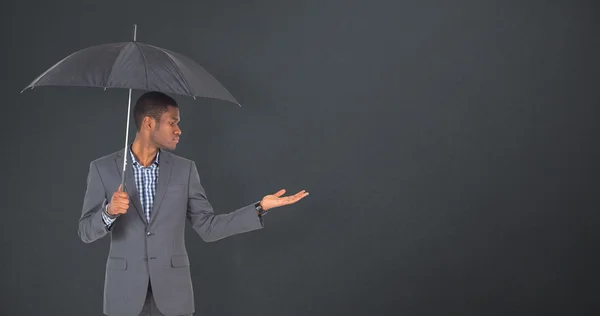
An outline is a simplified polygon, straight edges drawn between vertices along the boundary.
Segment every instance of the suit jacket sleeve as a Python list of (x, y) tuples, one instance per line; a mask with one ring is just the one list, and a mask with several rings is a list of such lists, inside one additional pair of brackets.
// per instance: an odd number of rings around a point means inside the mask
[(198, 172), (195, 163), (191, 162), (189, 184), (189, 195), (187, 217), (193, 228), (205, 242), (213, 242), (229, 236), (250, 231), (259, 229), (263, 227), (262, 219), (259, 217), (253, 204), (241, 208), (235, 211), (225, 214), (215, 215), (213, 209), (206, 196), (205, 191), (201, 184)]
[(96, 166), (93, 161), (90, 165), (87, 180), (87, 188), (84, 198), (82, 212), (79, 221), (79, 225), (78, 234), (82, 241), (86, 243), (90, 243), (104, 236), (108, 233), (109, 229), (104, 221), (102, 217), (102, 213), (108, 202), (102, 181)]

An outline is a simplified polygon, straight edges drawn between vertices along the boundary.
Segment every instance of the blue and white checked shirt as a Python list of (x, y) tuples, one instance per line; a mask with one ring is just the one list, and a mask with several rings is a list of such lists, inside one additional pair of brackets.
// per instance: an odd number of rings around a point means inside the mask
[[(129, 152), (131, 161), (133, 168), (135, 181), (137, 190), (144, 212), (148, 224), (150, 220), (150, 213), (152, 209), (155, 195), (159, 171), (159, 158), (160, 150), (158, 151), (154, 161), (150, 166), (146, 167), (140, 164), (133, 154), (130, 147)], [(108, 204), (102, 215), (106, 225), (110, 227), (117, 218), (111, 218), (107, 216), (106, 212), (108, 208)]]

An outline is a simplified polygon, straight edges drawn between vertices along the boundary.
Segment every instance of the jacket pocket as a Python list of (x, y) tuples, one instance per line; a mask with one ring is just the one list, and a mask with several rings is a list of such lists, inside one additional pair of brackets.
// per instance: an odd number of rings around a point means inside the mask
[(186, 255), (175, 255), (171, 257), (171, 266), (175, 268), (180, 267), (186, 267), (190, 265), (188, 256)]
[(126, 270), (127, 268), (127, 261), (125, 258), (117, 257), (109, 257), (107, 261), (107, 269), (116, 270)]

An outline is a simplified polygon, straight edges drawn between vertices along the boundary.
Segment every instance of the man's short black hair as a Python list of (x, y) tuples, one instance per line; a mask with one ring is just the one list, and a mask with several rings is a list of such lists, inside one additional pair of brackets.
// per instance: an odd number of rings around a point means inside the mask
[(168, 111), (168, 106), (178, 107), (176, 101), (172, 98), (164, 93), (156, 91), (147, 92), (140, 96), (137, 101), (134, 108), (133, 113), (134, 118), (137, 129), (139, 131), (143, 121), (144, 117), (149, 116), (155, 119), (157, 122), (160, 121), (162, 114)]

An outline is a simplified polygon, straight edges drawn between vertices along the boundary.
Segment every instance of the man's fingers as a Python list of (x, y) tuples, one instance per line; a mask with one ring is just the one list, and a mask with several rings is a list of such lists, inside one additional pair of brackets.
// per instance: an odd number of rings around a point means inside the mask
[(293, 196), (293, 198), (298, 199), (300, 199), (308, 195), (308, 194), (309, 193), (304, 190), (303, 190), (299, 192)]
[(114, 199), (110, 202), (116, 206), (127, 206), (129, 205), (129, 201), (128, 200)]
[(118, 212), (126, 212), (128, 210), (128, 206), (120, 205), (115, 205), (115, 210)]
[(294, 203), (307, 196), (309, 193), (304, 190), (302, 190), (293, 196), (287, 197), (286, 200), (287, 203), (290, 204)]
[(281, 189), (281, 190), (274, 194), (275, 196), (280, 197), (287, 191), (285, 189)]
[(115, 192), (115, 196), (125, 199), (128, 199), (128, 194), (126, 192), (122, 192), (123, 191), (119, 192)]
[(129, 202), (127, 201), (114, 201), (112, 202), (114, 206), (114, 207), (119, 208), (128, 208), (129, 206)]

